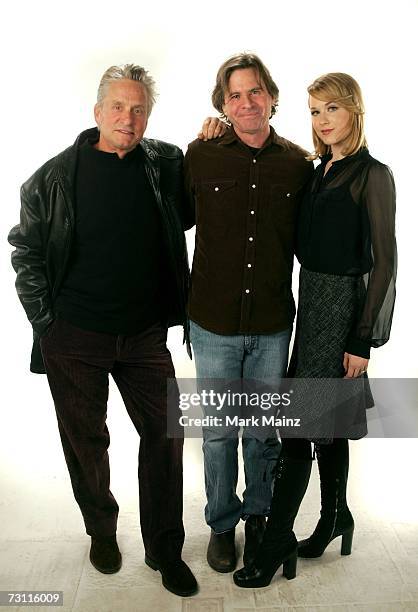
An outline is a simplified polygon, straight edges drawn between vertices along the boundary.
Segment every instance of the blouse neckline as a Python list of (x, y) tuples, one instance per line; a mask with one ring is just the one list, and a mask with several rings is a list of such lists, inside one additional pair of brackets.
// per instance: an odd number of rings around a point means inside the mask
[[(337, 165), (342, 166), (352, 161), (352, 160), (356, 160), (369, 155), (369, 151), (368, 151), (367, 147), (364, 147), (357, 152), (351, 155), (344, 157), (343, 158), (332, 162), (332, 167)], [(321, 164), (326, 165), (332, 158), (332, 153), (328, 153), (320, 157)]]

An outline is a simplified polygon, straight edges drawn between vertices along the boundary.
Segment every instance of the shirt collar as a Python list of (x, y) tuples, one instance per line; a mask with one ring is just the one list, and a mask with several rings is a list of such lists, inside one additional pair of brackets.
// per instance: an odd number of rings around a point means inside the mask
[[(270, 125), (270, 133), (267, 139), (262, 148), (265, 148), (272, 144), (276, 145), (282, 148), (286, 148), (285, 141), (282, 137), (278, 136), (273, 127)], [(240, 140), (233, 127), (230, 127), (219, 141), (218, 144), (223, 146), (231, 144), (235, 142), (239, 142), (248, 146)]]

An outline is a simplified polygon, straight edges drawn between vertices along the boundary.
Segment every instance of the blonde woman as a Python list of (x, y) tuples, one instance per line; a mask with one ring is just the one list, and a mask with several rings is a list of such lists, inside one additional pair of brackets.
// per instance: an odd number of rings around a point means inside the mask
[[(315, 150), (309, 159), (321, 159), (305, 195), (298, 220), (296, 254), (301, 265), (298, 309), (295, 344), (288, 375), (297, 378), (344, 378), (364, 377), (364, 391), (357, 404), (344, 414), (344, 429), (348, 436), (315, 440), (284, 438), (275, 482), (272, 504), (265, 534), (254, 564), (235, 572), (234, 581), (238, 586), (255, 588), (268, 585), (282, 563), (284, 575), (289, 579), (296, 577), (297, 556), (308, 558), (319, 557), (334, 538), (342, 536), (341, 554), (350, 554), (354, 522), (346, 500), (348, 469), (348, 438), (359, 438), (367, 433), (365, 409), (370, 406), (366, 374), (371, 348), (383, 345), (389, 338), (395, 295), (396, 259), (395, 220), (395, 188), (391, 170), (370, 155), (364, 133), (364, 107), (360, 87), (352, 77), (343, 73), (329, 73), (315, 80), (308, 88), (313, 137)], [(311, 441), (315, 442), (321, 485), (321, 517), (311, 537), (298, 544), (293, 531), (293, 524), (308, 483), (311, 469)]]

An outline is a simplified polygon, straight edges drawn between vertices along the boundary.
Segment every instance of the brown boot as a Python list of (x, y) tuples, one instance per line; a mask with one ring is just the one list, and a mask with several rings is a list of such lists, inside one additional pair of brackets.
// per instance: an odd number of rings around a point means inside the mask
[(233, 571), (236, 566), (235, 535), (235, 527), (234, 529), (218, 534), (212, 531), (211, 534), (207, 552), (207, 560), (210, 567), (218, 572), (225, 573)]

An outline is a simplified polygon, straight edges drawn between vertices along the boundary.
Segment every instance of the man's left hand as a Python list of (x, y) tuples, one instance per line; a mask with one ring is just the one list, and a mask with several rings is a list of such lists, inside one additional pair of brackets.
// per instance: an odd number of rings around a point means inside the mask
[(198, 134), (198, 138), (204, 141), (210, 140), (222, 136), (226, 131), (228, 127), (225, 123), (218, 118), (214, 117), (207, 117), (203, 123), (201, 131)]

